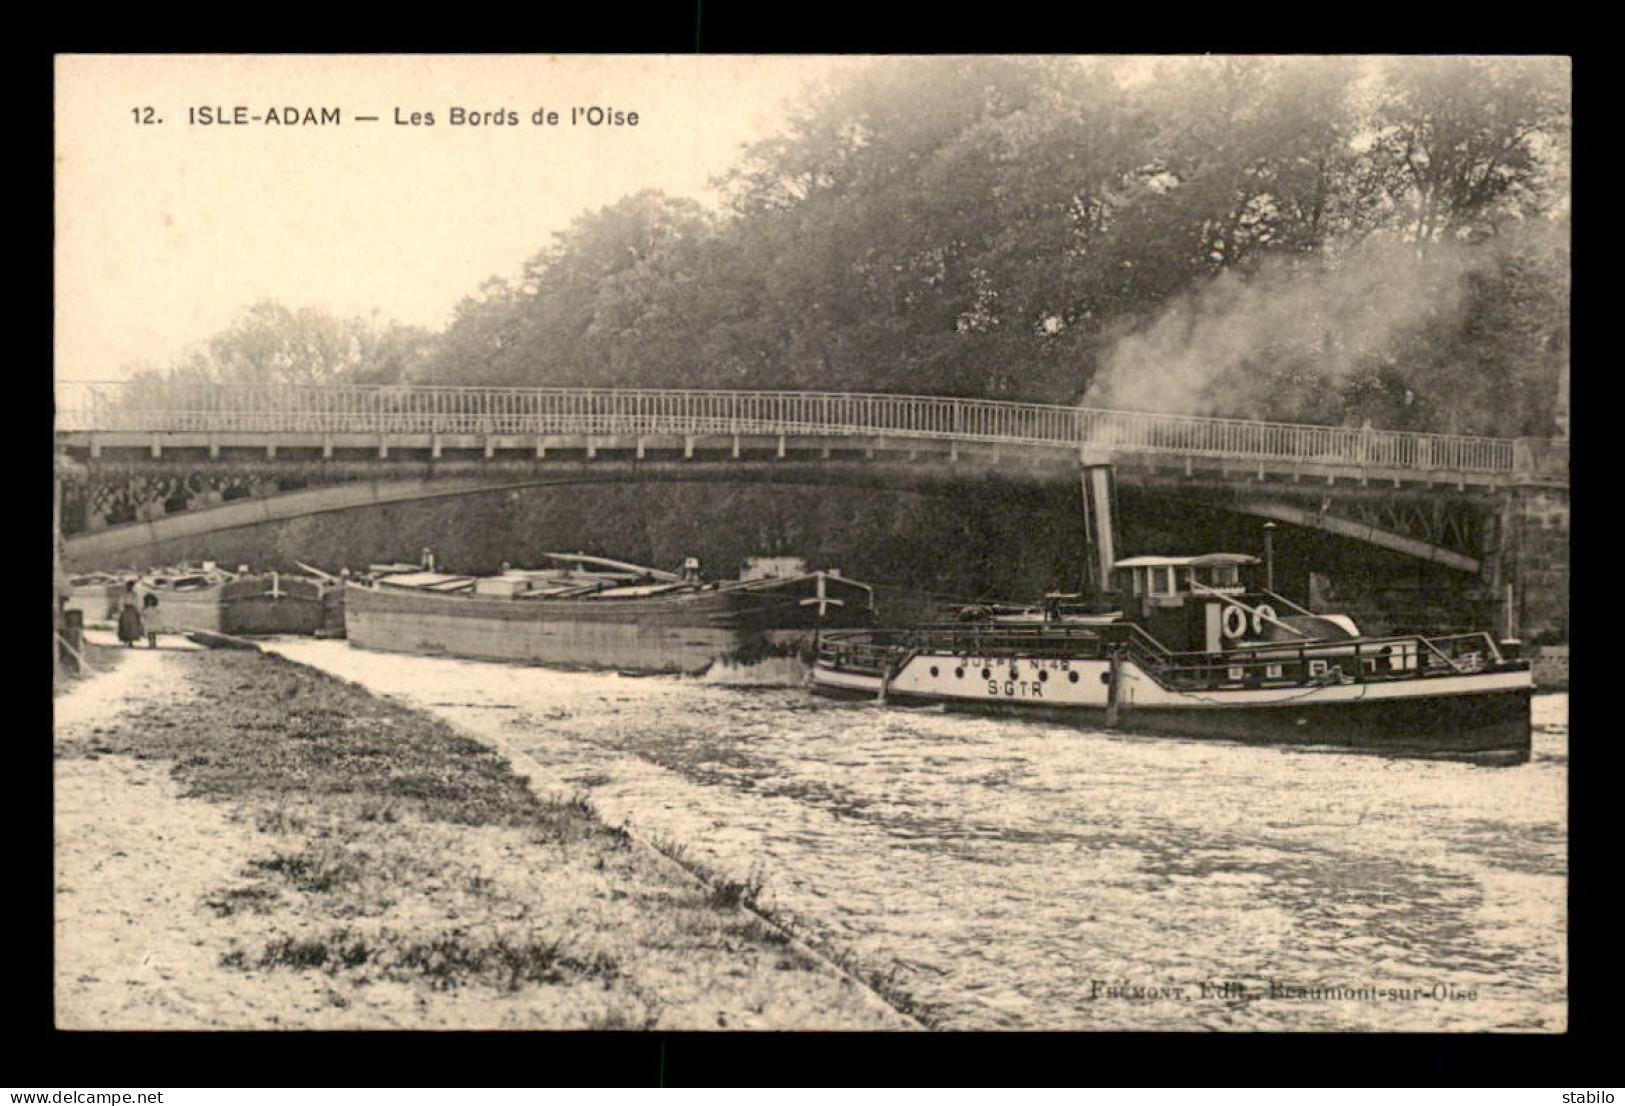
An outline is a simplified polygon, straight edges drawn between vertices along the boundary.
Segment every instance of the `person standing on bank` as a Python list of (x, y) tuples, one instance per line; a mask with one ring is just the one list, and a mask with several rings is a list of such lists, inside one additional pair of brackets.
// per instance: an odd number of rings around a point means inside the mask
[(159, 600), (156, 595), (149, 593), (143, 598), (141, 614), (142, 623), (148, 640), (149, 648), (156, 648), (157, 635), (160, 629)]
[(134, 582), (129, 582), (126, 586), (118, 619), (118, 636), (120, 641), (127, 646), (133, 646), (144, 634), (143, 621), (137, 605)]

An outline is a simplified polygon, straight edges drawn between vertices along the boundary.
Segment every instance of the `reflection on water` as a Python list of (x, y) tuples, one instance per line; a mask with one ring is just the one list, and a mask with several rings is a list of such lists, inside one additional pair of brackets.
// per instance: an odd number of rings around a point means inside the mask
[(874, 966), (895, 966), (897, 980), (951, 1029), (1560, 1031), (1566, 1027), (1567, 696), (1538, 696), (1533, 761), (1508, 770), (1198, 741), (1109, 735), (1054, 725), (826, 702), (796, 690), (735, 690), (677, 678), (642, 678), (365, 653), (338, 642), (286, 640), (277, 650), (520, 747), (552, 773), (543, 790), (587, 791), (606, 817), (683, 844), (690, 856), (724, 873), (765, 877), (767, 902)]

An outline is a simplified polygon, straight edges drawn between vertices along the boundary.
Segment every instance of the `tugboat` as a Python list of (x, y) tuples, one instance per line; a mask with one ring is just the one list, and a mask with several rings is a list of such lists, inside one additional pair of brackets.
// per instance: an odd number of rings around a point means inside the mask
[(1529, 663), (1508, 654), (1488, 633), (1364, 635), (1347, 616), (1313, 613), (1266, 588), (1246, 586), (1242, 572), (1261, 562), (1248, 554), (1214, 553), (1197, 556), (1143, 556), (1111, 561), (1113, 587), (1090, 612), (1086, 603), (1061, 604), (909, 628), (825, 633), (808, 682), (817, 694), (988, 711), (1148, 734), (1315, 746), (1410, 757), (1443, 758), (1498, 765), (1522, 764), (1530, 758), (1532, 678)]

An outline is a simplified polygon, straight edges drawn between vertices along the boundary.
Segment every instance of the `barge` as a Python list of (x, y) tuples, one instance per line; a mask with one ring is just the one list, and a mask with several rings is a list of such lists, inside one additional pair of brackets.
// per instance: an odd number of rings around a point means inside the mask
[(163, 632), (180, 633), (198, 632), (242, 636), (297, 634), (334, 637), (343, 632), (342, 589), (333, 580), (274, 572), (252, 573), (243, 568), (234, 573), (206, 563), (203, 567), (154, 570), (135, 581), (134, 592), (145, 620), (153, 620), (151, 609), (145, 606), (148, 595), (157, 597), (156, 622)]
[(84, 625), (101, 625), (116, 622), (129, 583), (135, 579), (134, 575), (124, 576), (99, 572), (73, 576), (67, 580), (67, 594), (64, 598), (63, 609), (67, 611), (79, 611)]
[(1240, 571), (1260, 562), (1249, 555), (1221, 553), (1187, 557), (1134, 557), (1116, 562), (1119, 604), (1123, 611), (1064, 614), (1052, 603), (1016, 618), (1003, 613), (981, 620), (824, 635), (809, 679), (819, 694), (985, 711), (1147, 734), (1312, 746), (1412, 757), (1436, 757), (1499, 765), (1523, 764), (1530, 757), (1530, 664), (1511, 656), (1488, 633), (1363, 635), (1347, 616), (1314, 614), (1269, 590), (1243, 586)]
[(874, 625), (873, 588), (830, 571), (809, 571), (799, 558), (756, 558), (733, 580), (703, 582), (692, 558), (680, 574), (582, 554), (543, 554), (549, 568), (504, 570), (496, 576), (471, 576), (435, 571), (428, 555), (421, 565), (381, 565), (346, 586), (346, 631), (352, 645), (374, 650), (636, 673), (706, 674), (744, 683), (800, 683), (817, 636), (829, 628)]

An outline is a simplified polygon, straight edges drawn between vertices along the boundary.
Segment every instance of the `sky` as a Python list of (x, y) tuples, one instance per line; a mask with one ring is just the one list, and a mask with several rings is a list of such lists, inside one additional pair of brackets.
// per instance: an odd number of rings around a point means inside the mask
[[(575, 218), (644, 188), (714, 201), (708, 182), (734, 164), (743, 145), (776, 132), (798, 95), (860, 59), (820, 57), (626, 56), (113, 56), (60, 56), (56, 62), (55, 344), (58, 381), (121, 380), (137, 367), (169, 365), (261, 300), (440, 329), (460, 302), (491, 276), (511, 277)], [(636, 125), (571, 123), (572, 107), (638, 114)], [(518, 124), (452, 124), (453, 108), (472, 113), (515, 113)], [(306, 109), (337, 109), (338, 125), (305, 124)], [(558, 124), (532, 122), (538, 110), (558, 112)], [(244, 123), (204, 124), (204, 114), (236, 118)], [(291, 108), (301, 125), (272, 125)]]

